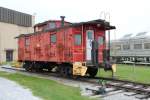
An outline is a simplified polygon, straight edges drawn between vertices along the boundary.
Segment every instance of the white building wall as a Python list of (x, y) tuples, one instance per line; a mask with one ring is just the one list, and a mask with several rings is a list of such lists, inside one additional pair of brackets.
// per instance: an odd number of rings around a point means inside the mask
[(34, 31), (32, 27), (26, 27), (20, 26), (13, 24), (6, 23), (0, 22), (0, 62), (2, 62), (6, 61), (6, 50), (12, 49), (14, 51), (13, 56), (13, 60), (17, 60), (18, 56), (18, 50), (17, 39), (15, 39), (15, 37), (21, 34), (33, 33), (32, 32)]

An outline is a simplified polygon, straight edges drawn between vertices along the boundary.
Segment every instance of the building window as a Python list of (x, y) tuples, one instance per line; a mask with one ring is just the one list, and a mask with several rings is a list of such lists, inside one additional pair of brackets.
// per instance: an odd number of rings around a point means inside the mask
[(130, 45), (129, 44), (125, 44), (124, 46), (123, 44), (123, 50), (129, 50), (130, 49)]
[(30, 41), (29, 37), (25, 37), (25, 47), (28, 47), (30, 45)]
[(99, 45), (103, 45), (104, 39), (103, 41), (103, 37), (99, 36), (98, 39), (98, 43)]
[(56, 34), (52, 34), (51, 33), (50, 38), (51, 43), (56, 43)]
[(144, 49), (150, 49), (150, 43), (144, 43)]
[(134, 44), (134, 49), (142, 49), (142, 44)]
[(81, 34), (75, 34), (75, 45), (81, 45)]
[(7, 62), (12, 61), (13, 61), (13, 50), (6, 50), (6, 61), (9, 61)]
[(121, 45), (116, 45), (115, 48), (117, 50), (121, 50)]

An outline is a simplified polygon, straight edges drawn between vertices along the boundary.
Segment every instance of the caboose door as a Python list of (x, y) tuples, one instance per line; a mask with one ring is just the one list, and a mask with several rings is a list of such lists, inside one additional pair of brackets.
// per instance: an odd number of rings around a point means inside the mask
[(92, 59), (91, 54), (92, 46), (92, 42), (94, 39), (94, 31), (92, 30), (87, 30), (86, 33), (86, 58), (87, 62), (91, 62)]

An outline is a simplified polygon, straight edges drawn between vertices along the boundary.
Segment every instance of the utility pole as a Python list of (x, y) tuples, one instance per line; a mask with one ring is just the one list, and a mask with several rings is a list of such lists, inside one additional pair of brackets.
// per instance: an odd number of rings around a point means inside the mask
[[(108, 21), (110, 25), (110, 13), (108, 12), (102, 11), (100, 14), (101, 19), (103, 14), (104, 20), (104, 21)], [(108, 40), (106, 44), (106, 47), (109, 51), (107, 52), (107, 56), (111, 57), (110, 56), (110, 31), (109, 29), (107, 33), (108, 34), (107, 39), (108, 37)], [(110, 59), (110, 58), (109, 57), (109, 59)]]

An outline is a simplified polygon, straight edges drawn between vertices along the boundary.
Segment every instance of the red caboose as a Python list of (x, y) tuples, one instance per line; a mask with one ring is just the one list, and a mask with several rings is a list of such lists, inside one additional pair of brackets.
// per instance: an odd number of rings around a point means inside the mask
[(105, 30), (109, 30), (114, 29), (116, 28), (114, 26), (110, 26), (109, 23), (104, 20), (99, 19), (86, 22), (75, 23), (71, 23), (64, 21), (64, 17), (62, 15), (62, 20), (53, 20), (47, 21), (43, 23), (40, 23), (34, 26), (35, 32), (33, 33), (19, 35), (18, 38), (19, 52), (18, 57), (19, 61), (24, 63), (23, 66), (25, 69), (29, 71), (34, 70), (38, 71), (44, 69), (52, 70), (54, 68), (56, 69), (54, 70), (59, 72), (63, 75), (78, 75), (85, 76), (83, 75), (88, 74), (91, 76), (95, 76), (97, 72), (99, 66), (104, 63), (105, 57), (103, 53), (106, 48)]

